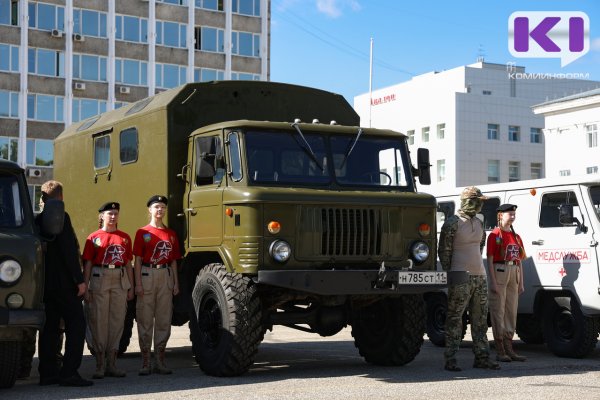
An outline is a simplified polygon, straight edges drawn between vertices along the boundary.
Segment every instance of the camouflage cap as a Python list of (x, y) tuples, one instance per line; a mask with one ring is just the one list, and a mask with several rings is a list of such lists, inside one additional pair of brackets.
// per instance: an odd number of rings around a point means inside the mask
[(485, 196), (484, 196), (481, 191), (477, 187), (473, 186), (469, 186), (464, 189), (461, 194), (461, 200), (466, 199), (470, 199), (477, 198), (481, 200), (486, 200), (489, 198)]

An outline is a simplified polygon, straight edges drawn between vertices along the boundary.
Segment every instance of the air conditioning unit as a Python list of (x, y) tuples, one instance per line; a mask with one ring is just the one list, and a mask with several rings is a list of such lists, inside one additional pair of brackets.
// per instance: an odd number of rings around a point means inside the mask
[(34, 168), (30, 168), (29, 170), (28, 168), (28, 176), (31, 177), (41, 177), (42, 173), (41, 169)]
[(82, 90), (82, 91), (86, 89), (86, 87), (85, 83), (79, 82), (75, 82), (74, 85), (74, 89), (77, 90)]
[(63, 36), (63, 32), (57, 29), (53, 29), (51, 32), (51, 36), (57, 38), (62, 38)]
[(122, 86), (119, 88), (119, 92), (122, 94), (130, 94), (130, 89), (131, 91), (130, 87), (126, 86)]
[(73, 35), (73, 39), (74, 41), (83, 42), (85, 41), (85, 37), (82, 34), (76, 33), (74, 34)]

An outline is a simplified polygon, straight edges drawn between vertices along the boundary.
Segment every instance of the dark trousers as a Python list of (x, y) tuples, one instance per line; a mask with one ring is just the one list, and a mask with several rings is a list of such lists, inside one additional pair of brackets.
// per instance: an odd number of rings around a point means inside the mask
[[(45, 303), (46, 321), (43, 329), (40, 334), (39, 343), (39, 372), (40, 378), (48, 378), (57, 376), (61, 378), (67, 378), (76, 374), (81, 364), (82, 360), (86, 328), (81, 299), (74, 294), (54, 292), (45, 293)], [(56, 352), (59, 345), (60, 329), (60, 322), (61, 318), (65, 321), (65, 349), (62, 364), (62, 369), (58, 371)]]

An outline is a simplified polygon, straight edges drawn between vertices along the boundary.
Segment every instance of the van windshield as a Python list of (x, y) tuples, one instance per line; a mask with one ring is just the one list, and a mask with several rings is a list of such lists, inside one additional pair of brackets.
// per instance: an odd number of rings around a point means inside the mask
[(600, 185), (598, 186), (591, 186), (589, 189), (590, 196), (594, 209), (596, 215), (600, 220)]
[(0, 229), (9, 228), (15, 228), (20, 226), (23, 224), (24, 216), (23, 203), (21, 197), (20, 197), (19, 184), (17, 177), (13, 175), (0, 175)]
[(386, 187), (412, 189), (412, 184), (405, 142), (395, 138), (360, 135), (357, 141), (357, 135), (323, 135), (305, 132), (301, 135), (295, 132), (266, 132), (248, 131), (245, 136), (247, 164), (250, 183), (329, 185), (334, 179), (337, 184), (344, 186), (369, 187)]

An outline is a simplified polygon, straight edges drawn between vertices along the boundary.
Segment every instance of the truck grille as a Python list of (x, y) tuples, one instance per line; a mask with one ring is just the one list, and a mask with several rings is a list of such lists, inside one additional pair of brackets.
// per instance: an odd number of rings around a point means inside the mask
[(324, 208), (320, 210), (321, 224), (321, 245), (320, 254), (328, 256), (358, 256), (381, 255), (381, 250), (382, 227), (380, 210), (372, 209), (330, 208)]

